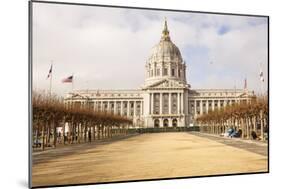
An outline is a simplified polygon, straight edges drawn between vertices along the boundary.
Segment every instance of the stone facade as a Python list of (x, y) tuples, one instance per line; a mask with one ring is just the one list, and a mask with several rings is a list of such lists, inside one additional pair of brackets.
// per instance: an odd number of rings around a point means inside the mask
[(226, 106), (243, 101), (248, 101), (254, 96), (254, 92), (243, 89), (192, 89), (186, 80), (186, 65), (182, 58), (180, 51), (176, 45), (171, 41), (166, 20), (160, 41), (157, 45), (153, 47), (152, 52), (145, 65), (145, 83), (137, 90), (77, 90), (67, 94), (65, 98), (65, 103), (78, 103), (84, 106), (89, 106), (95, 111), (106, 111), (115, 114), (128, 117), (133, 119), (134, 127), (177, 127), (194, 126), (196, 117), (216, 108), (220, 109)]

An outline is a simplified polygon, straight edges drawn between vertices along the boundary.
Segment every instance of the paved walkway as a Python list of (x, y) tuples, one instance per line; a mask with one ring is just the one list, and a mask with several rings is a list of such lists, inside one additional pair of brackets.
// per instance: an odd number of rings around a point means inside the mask
[(238, 138), (233, 138), (221, 137), (221, 136), (204, 133), (196, 132), (191, 132), (189, 133), (200, 137), (202, 137), (207, 138), (215, 141), (221, 143), (231, 146), (246, 150), (252, 152), (262, 155), (267, 156), (268, 154), (268, 146), (267, 142), (258, 141), (242, 139)]
[[(263, 172), (267, 171), (267, 156), (263, 153), (252, 152), (243, 146), (236, 146), (230, 145), (216, 139), (191, 133), (179, 132), (181, 133), (162, 133), (144, 134), (113, 142), (94, 144), (83, 144), (70, 147), (51, 150), (43, 153), (35, 153), (33, 156), (34, 163), (33, 168), (33, 186), (87, 183), (131, 180), (150, 179), (174, 177), (199, 176), (204, 175), (258, 172)], [(254, 148), (260, 148), (255, 145)]]

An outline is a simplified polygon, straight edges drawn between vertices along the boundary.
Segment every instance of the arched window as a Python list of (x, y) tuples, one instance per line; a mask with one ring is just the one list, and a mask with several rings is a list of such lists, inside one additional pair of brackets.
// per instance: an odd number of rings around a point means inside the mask
[(154, 126), (155, 128), (159, 128), (159, 119), (155, 119), (154, 122)]
[(177, 127), (177, 119), (173, 119), (172, 122), (173, 127)]

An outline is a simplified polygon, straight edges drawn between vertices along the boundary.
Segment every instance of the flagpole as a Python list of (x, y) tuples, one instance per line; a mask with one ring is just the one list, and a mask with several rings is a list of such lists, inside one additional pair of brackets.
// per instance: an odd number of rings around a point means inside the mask
[(52, 82), (53, 68), (53, 60), (51, 60), (51, 67), (50, 80), (49, 91), (51, 97), (52, 94)]
[(72, 72), (72, 94), (74, 91), (73, 92), (74, 87), (74, 74)]
[(260, 75), (261, 89), (261, 94), (263, 100), (264, 98), (264, 85), (263, 87), (264, 83), (264, 79), (262, 65), (262, 61), (260, 64)]
[(264, 88), (263, 83), (265, 82), (261, 81), (260, 80), (261, 84), (261, 91), (262, 99), (264, 99)]

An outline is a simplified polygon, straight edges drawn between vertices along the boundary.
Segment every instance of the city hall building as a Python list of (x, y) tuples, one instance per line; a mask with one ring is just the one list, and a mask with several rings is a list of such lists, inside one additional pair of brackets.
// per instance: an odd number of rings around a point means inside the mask
[(186, 80), (186, 64), (182, 58), (179, 48), (171, 41), (167, 24), (166, 20), (160, 41), (157, 45), (153, 47), (145, 65), (145, 79), (144, 83), (139, 89), (133, 90), (76, 90), (66, 95), (65, 99), (65, 103), (75, 103), (90, 107), (95, 111), (106, 111), (133, 119), (133, 126), (137, 128), (140, 127), (187, 127), (195, 125), (196, 117), (218, 108), (219, 109), (229, 105), (243, 101), (247, 102), (254, 97), (254, 92), (243, 89), (192, 89)]

